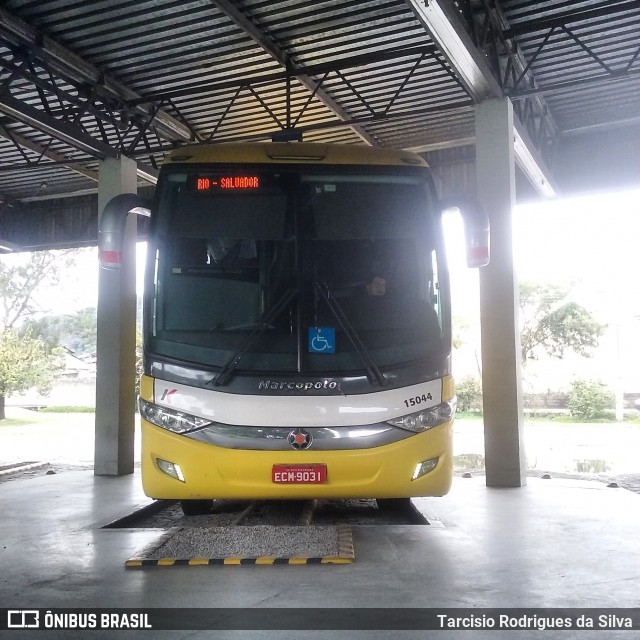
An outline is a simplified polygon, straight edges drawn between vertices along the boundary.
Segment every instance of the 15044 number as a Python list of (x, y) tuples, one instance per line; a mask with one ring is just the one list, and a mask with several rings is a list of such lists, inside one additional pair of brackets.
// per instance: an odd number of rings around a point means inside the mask
[(431, 393), (427, 393), (421, 395), (415, 396), (404, 400), (404, 403), (407, 408), (415, 407), (428, 402), (433, 399)]

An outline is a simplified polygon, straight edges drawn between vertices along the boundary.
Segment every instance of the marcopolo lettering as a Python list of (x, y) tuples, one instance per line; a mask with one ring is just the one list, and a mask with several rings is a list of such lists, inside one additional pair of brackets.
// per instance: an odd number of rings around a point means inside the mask
[(267, 391), (301, 391), (305, 392), (317, 390), (339, 390), (339, 383), (336, 381), (330, 381), (326, 379), (314, 381), (278, 381), (267, 379), (259, 380), (258, 390)]

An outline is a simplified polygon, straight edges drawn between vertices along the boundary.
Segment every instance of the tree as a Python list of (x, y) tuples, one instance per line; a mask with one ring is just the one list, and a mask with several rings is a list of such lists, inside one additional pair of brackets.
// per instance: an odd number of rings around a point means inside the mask
[(19, 393), (33, 387), (37, 388), (40, 393), (47, 394), (51, 389), (54, 375), (62, 369), (63, 363), (60, 349), (55, 349), (51, 352), (47, 351), (42, 341), (38, 338), (34, 338), (28, 330), (23, 336), (13, 329), (5, 329), (0, 332), (0, 420), (5, 419), (5, 397), (14, 393)]
[(48, 251), (31, 252), (26, 258), (22, 254), (17, 256), (6, 256), (0, 263), (0, 299), (2, 318), (2, 329), (18, 327), (23, 320), (32, 316), (40, 310), (36, 301), (36, 293), (46, 287), (55, 287), (59, 282), (61, 269), (72, 266), (75, 256), (75, 251), (58, 252), (58, 254)]
[(582, 356), (589, 357), (591, 349), (597, 347), (599, 338), (604, 332), (607, 326), (598, 322), (587, 309), (576, 303), (566, 301), (568, 290), (557, 285), (533, 283), (520, 283), (520, 301), (522, 326), (521, 335), (521, 355), (523, 364), (530, 360), (536, 359), (541, 351), (552, 357), (562, 358), (567, 350), (571, 350)]
[(571, 383), (571, 389), (569, 393), (568, 404), (571, 414), (583, 420), (592, 420), (605, 417), (608, 409), (610, 409), (615, 401), (614, 394), (601, 382), (597, 380), (576, 380)]
[(47, 251), (39, 251), (26, 254), (13, 254), (4, 256), (0, 262), (0, 320), (2, 328), (18, 327), (28, 318), (47, 309), (41, 309), (38, 303), (38, 294), (49, 288), (54, 288), (59, 284), (62, 274), (73, 268), (78, 253), (75, 249), (55, 252)]
[(75, 258), (75, 251), (58, 252), (40, 251), (25, 255), (6, 256), (0, 263), (0, 419), (4, 419), (5, 395), (21, 392), (31, 387), (35, 387), (45, 393), (51, 388), (53, 377), (61, 366), (59, 349), (47, 349), (41, 338), (35, 337), (31, 329), (24, 330), (25, 322), (39, 311), (36, 294), (45, 287), (54, 287), (58, 284), (62, 269), (71, 267)]
[(58, 345), (66, 347), (77, 354), (91, 354), (96, 352), (97, 334), (96, 328), (97, 324), (97, 313), (95, 307), (89, 307), (78, 311), (74, 314), (46, 316), (41, 318), (28, 320), (25, 325), (25, 330), (30, 329), (33, 335), (38, 335), (50, 349)]
[(460, 381), (460, 383), (456, 384), (456, 394), (458, 401), (458, 408), (462, 411), (469, 411), (482, 399), (482, 390), (481, 381), (475, 377), (468, 376)]

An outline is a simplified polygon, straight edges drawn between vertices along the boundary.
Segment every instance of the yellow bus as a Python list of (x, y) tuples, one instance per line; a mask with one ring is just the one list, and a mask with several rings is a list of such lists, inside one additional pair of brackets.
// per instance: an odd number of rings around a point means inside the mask
[[(139, 404), (142, 421), (142, 472), (144, 491), (154, 499), (179, 499), (186, 515), (207, 512), (213, 499), (373, 498), (392, 501), (447, 494), (452, 480), (452, 424), (456, 402), (451, 370), (451, 322), (450, 291), (442, 228), (442, 211), (428, 166), (420, 156), (403, 151), (356, 146), (301, 143), (207, 145), (184, 147), (172, 152), (163, 164), (151, 209), (144, 300), (144, 367)], [(488, 225), (477, 211), (470, 217), (468, 244), (475, 267), (488, 261)], [(124, 216), (131, 207), (130, 199), (117, 215)]]

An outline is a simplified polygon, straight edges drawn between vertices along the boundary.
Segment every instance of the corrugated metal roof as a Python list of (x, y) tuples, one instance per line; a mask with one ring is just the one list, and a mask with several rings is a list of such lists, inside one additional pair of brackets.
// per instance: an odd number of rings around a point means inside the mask
[(567, 131), (640, 116), (640, 2), (600, 2), (555, 0), (542, 2), (530, 2), (523, 0), (502, 0), (501, 4), (509, 21), (512, 31), (525, 58), (531, 62), (531, 69), (540, 87), (545, 87), (545, 98), (561, 130)]
[[(5, 86), (0, 127), (0, 200), (22, 200), (38, 195), (64, 194), (95, 189), (98, 160), (108, 153), (131, 155), (151, 174), (169, 148), (188, 142), (266, 139), (274, 132), (294, 125), (305, 129), (305, 140), (370, 144), (428, 151), (471, 144), (475, 136), (473, 102), (407, 0), (48, 0), (5, 0), (0, 13), (0, 82)], [(511, 49), (516, 49), (527, 69), (503, 87), (519, 105), (521, 117), (537, 124), (544, 116), (552, 118), (548, 135), (637, 119), (640, 115), (640, 2), (627, 0), (617, 2), (552, 0), (548, 2), (463, 0), (438, 0), (455, 6), (461, 21), (489, 60), (504, 72)], [(59, 122), (64, 136), (50, 131)], [(493, 32), (482, 29), (494, 18)], [(286, 81), (285, 65), (293, 75)], [(156, 116), (149, 128), (144, 123)], [(526, 103), (533, 95), (536, 105)]]

